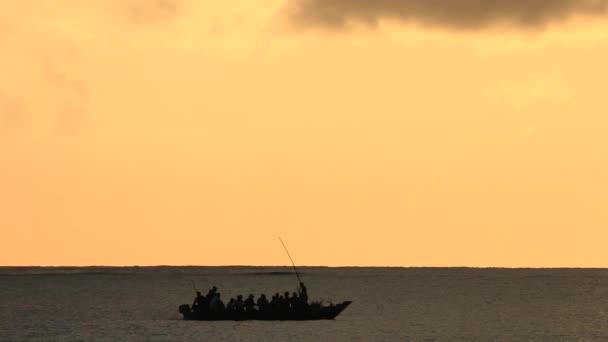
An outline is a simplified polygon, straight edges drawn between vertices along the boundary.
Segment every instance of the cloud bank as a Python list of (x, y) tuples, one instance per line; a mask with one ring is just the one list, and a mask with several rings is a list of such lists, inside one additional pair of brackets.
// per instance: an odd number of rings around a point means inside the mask
[(335, 28), (340, 28), (350, 21), (358, 21), (374, 25), (379, 19), (395, 19), (405, 22), (411, 22), (448, 28), (463, 29), (475, 29), (500, 24), (507, 24), (525, 28), (539, 27), (551, 22), (563, 20), (578, 15), (605, 16), (608, 12), (608, 0), (372, 0), (289, 0), (286, 9), (291, 21), (301, 26), (323, 26)]

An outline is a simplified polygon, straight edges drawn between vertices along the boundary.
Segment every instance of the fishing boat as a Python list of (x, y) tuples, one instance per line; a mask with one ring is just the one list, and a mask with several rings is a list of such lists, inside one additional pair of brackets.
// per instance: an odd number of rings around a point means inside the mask
[(220, 312), (202, 311), (195, 311), (187, 304), (179, 306), (179, 310), (185, 320), (213, 321), (232, 320), (236, 321), (247, 320), (265, 320), (288, 321), (315, 320), (333, 320), (347, 307), (351, 304), (351, 301), (345, 301), (339, 304), (333, 304), (325, 306), (318, 303), (311, 304), (299, 309), (272, 311), (274, 310), (263, 311), (241, 312), (224, 310)]
[[(214, 287), (210, 291), (207, 297), (201, 295), (198, 291), (194, 282), (192, 282), (194, 289), (197, 294), (197, 298), (192, 306), (185, 304), (179, 306), (179, 311), (183, 316), (183, 320), (216, 321), (221, 321), (232, 320), (236, 321), (251, 320), (299, 321), (306, 320), (333, 320), (353, 302), (347, 301), (337, 304), (324, 305), (318, 302), (308, 303), (308, 296), (306, 288), (302, 282), (290, 254), (282, 240), (281, 241), (291, 262), (300, 287), (300, 294), (296, 297), (291, 297), (291, 302), (277, 303), (273, 302), (255, 306), (252, 300), (250, 305), (246, 308), (242, 306), (239, 308), (232, 306), (224, 307), (223, 303), (218, 307), (208, 303), (209, 298), (218, 296), (213, 299), (219, 301), (219, 294), (215, 292), (218, 288)], [(200, 299), (203, 304), (198, 304)]]

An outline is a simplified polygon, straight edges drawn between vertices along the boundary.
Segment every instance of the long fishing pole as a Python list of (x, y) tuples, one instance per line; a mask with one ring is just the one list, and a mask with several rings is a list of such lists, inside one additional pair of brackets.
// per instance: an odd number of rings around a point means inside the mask
[(279, 236), (279, 239), (281, 242), (292, 264), (294, 271), (299, 283), (302, 283), (300, 278), (295, 264), (286, 246), (281, 238)]
[(191, 279), (191, 282), (194, 289), (196, 293), (198, 293), (198, 289), (196, 287), (194, 280)]

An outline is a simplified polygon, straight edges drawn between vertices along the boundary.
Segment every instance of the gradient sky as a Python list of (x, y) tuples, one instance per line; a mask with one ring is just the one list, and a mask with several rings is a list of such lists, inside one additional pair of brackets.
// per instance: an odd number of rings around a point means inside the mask
[(0, 265), (222, 265), (231, 264), (284, 265), (290, 263), (276, 236), (282, 236), (298, 265), (318, 265), (608, 267), (608, 91), (608, 34), (606, 1), (591, 0), (463, 1), (382, 0), (378, 1), (308, 0), (179, 1), (174, 0), (26, 0), (0, 2)]

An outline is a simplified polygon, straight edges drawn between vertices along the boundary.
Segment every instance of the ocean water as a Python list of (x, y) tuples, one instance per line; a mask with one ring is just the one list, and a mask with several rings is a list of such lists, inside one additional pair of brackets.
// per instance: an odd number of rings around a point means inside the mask
[(608, 341), (608, 270), (594, 269), (476, 269), (454, 268), (300, 268), (301, 276), (306, 284), (311, 299), (338, 302), (351, 299), (354, 303), (333, 321), (283, 322), (201, 322), (181, 320), (177, 307), (181, 304), (191, 304), (193, 297), (192, 279), (203, 293), (214, 285), (218, 286), (224, 301), (238, 294), (270, 294), (296, 289), (297, 281), (290, 268), (272, 267), (154, 267), (96, 268), (0, 268), (0, 341)]

